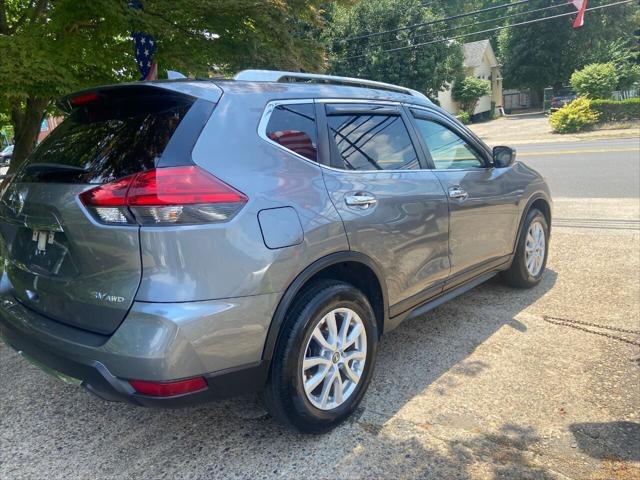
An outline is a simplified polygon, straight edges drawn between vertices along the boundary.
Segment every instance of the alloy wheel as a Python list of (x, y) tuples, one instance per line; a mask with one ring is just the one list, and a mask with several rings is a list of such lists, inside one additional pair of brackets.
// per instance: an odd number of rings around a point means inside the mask
[(348, 400), (356, 390), (364, 371), (367, 353), (367, 336), (363, 321), (356, 312), (348, 308), (339, 308), (333, 310), (320, 319), (307, 343), (301, 371), (305, 394), (312, 405), (321, 410), (330, 410), (338, 407)]
[(538, 221), (534, 221), (529, 227), (526, 239), (525, 250), (525, 263), (527, 270), (532, 277), (535, 277), (539, 275), (543, 267), (546, 250), (546, 236), (542, 224)]

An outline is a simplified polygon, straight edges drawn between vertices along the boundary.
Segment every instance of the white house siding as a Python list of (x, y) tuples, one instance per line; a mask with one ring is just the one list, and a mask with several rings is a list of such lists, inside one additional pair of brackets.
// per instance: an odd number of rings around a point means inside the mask
[(440, 106), (448, 112), (455, 114), (459, 111), (459, 107), (457, 103), (452, 98), (451, 88), (447, 89), (447, 90), (439, 92), (437, 98)]
[[(471, 75), (477, 78), (485, 80), (491, 80), (491, 67), (489, 63), (485, 59), (484, 63), (472, 69), (472, 72), (468, 75)], [(487, 95), (480, 98), (476, 107), (474, 114), (484, 113), (491, 110), (491, 95)]]

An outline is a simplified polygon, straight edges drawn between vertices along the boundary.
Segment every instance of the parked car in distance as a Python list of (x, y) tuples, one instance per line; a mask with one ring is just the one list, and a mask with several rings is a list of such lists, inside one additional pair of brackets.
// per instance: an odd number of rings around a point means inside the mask
[(177, 407), (250, 392), (260, 392), (273, 418), (307, 433), (325, 431), (347, 418), (358, 405), (370, 384), (380, 338), (405, 320), (422, 314), (498, 274), (511, 286), (529, 288), (539, 283), (545, 271), (552, 214), (550, 191), (540, 175), (515, 159), (515, 151), (502, 145), (491, 149), (461, 123), (419, 93), (403, 87), (363, 80), (297, 73), (248, 70), (230, 80), (148, 82), (104, 87), (67, 96), (58, 103), (69, 117), (43, 141), (0, 192), (0, 227), (5, 263), (0, 283), (0, 334), (8, 344), (62, 380), (80, 385), (101, 398), (148, 406)]
[(562, 89), (554, 93), (554, 96), (551, 97), (551, 110), (557, 110), (570, 103), (577, 98), (577, 94), (571, 90), (567, 89)]
[(0, 152), (0, 166), (4, 166), (9, 164), (11, 160), (14, 147), (14, 145), (8, 145), (1, 151)]

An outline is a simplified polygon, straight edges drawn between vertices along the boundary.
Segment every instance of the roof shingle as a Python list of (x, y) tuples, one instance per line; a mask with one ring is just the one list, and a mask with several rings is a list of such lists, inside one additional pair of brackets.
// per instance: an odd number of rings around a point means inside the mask
[(474, 67), (478, 66), (482, 64), (484, 54), (487, 48), (490, 44), (489, 39), (482, 40), (463, 44), (464, 60), (464, 67)]

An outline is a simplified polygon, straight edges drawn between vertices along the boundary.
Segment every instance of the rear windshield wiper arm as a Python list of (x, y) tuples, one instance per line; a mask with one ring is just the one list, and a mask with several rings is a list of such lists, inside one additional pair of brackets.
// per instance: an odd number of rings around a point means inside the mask
[(34, 171), (38, 172), (42, 171), (61, 172), (86, 173), (89, 171), (85, 168), (80, 167), (71, 165), (60, 164), (46, 163), (34, 163), (36, 164), (31, 164), (25, 167), (25, 171), (34, 172)]

